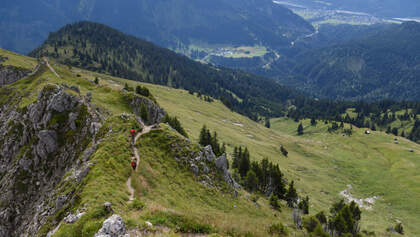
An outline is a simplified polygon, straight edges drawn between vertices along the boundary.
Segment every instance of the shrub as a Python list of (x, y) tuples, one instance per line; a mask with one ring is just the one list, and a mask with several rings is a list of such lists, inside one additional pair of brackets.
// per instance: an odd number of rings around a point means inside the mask
[(271, 207), (275, 209), (276, 210), (281, 211), (281, 209), (278, 199), (277, 195), (272, 194), (270, 197), (269, 202)]
[(394, 228), (394, 230), (398, 233), (402, 235), (404, 234), (403, 226), (402, 223), (397, 223)]
[(155, 225), (162, 225), (174, 228), (179, 232), (186, 233), (196, 233), (207, 234), (212, 233), (217, 231), (211, 225), (204, 223), (200, 222), (195, 219), (191, 219), (181, 215), (167, 212), (156, 212), (148, 219)]
[(270, 235), (275, 236), (284, 237), (288, 236), (288, 232), (286, 227), (281, 223), (277, 223), (279, 224), (273, 224), (269, 227), (268, 232)]
[(134, 199), (132, 203), (130, 203), (129, 208), (133, 210), (142, 210), (145, 206), (145, 204), (139, 200), (138, 199)]

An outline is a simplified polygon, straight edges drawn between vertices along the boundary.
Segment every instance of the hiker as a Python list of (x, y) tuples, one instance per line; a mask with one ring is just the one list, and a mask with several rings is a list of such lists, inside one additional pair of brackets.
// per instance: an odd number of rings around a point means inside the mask
[(135, 140), (135, 130), (133, 127), (130, 131), (132, 138), (132, 144), (134, 144)]
[(134, 158), (133, 160), (132, 158), (131, 165), (134, 171), (136, 170), (137, 162), (136, 164), (136, 159)]

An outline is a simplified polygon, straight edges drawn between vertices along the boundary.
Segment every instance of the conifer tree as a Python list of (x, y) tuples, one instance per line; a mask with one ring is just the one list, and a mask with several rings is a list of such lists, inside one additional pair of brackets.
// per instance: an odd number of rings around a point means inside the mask
[(299, 135), (303, 135), (303, 129), (304, 131), (302, 123), (300, 123), (297, 129), (297, 134)]
[(148, 110), (145, 104), (141, 104), (140, 109), (140, 117), (146, 122), (150, 121), (149, 120), (149, 115)]
[(267, 118), (265, 120), (265, 126), (266, 128), (270, 128), (271, 127), (270, 120), (271, 119)]
[(294, 187), (294, 181), (290, 181), (292, 182), (289, 184), (288, 192), (287, 190), (286, 196), (285, 198), (289, 207), (293, 208), (295, 205), (297, 201), (298, 197), (296, 190)]

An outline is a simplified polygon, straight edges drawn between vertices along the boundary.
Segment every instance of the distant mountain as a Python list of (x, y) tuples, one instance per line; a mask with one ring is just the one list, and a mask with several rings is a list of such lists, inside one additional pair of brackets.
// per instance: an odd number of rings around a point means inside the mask
[(94, 0), (18, 0), (3, 2), (0, 7), (0, 47), (23, 53), (27, 53), (41, 43), (47, 36), (51, 32), (66, 24), (82, 20), (88, 20), (103, 23), (135, 36), (143, 38), (165, 47), (174, 49), (188, 47), (192, 44), (197, 45), (258, 45), (262, 44), (271, 47), (276, 47), (289, 44), (293, 40), (300, 36), (315, 31), (311, 25), (288, 9), (274, 3), (270, 0), (197, 0), (193, 1), (185, 0), (129, 0), (125, 1), (111, 0), (98, 1)]
[(350, 42), (312, 50), (299, 54), (290, 61), (278, 61), (272, 65), (272, 68), (282, 69), (291, 68), (287, 76), (278, 77), (279, 80), (285, 84), (322, 97), (336, 98), (377, 100), (382, 99), (413, 100), (420, 100), (420, 85), (419, 81), (420, 71), (420, 23), (408, 22), (400, 25), (392, 25), (373, 31), (360, 38), (355, 39)]

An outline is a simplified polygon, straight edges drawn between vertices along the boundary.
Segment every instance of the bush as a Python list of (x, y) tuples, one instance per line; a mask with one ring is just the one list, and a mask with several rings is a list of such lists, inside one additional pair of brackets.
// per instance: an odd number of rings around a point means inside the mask
[(289, 156), (288, 155), (288, 151), (283, 147), (285, 146), (281, 145), (280, 150), (285, 157)]
[(288, 232), (286, 227), (281, 223), (277, 223), (279, 224), (273, 224), (269, 227), (268, 232), (270, 235), (275, 236), (284, 237), (288, 236)]
[(194, 233), (209, 234), (217, 231), (211, 225), (197, 221), (196, 219), (191, 219), (181, 215), (167, 212), (157, 212), (148, 218), (152, 224), (157, 225), (162, 225), (167, 226), (172, 228), (176, 228), (177, 231), (183, 233)]
[(148, 97), (150, 96), (150, 90), (149, 92), (148, 88), (140, 86), (139, 84), (137, 87), (136, 85), (136, 93), (143, 96)]
[(394, 226), (394, 230), (398, 233), (402, 235), (404, 234), (403, 226), (402, 223), (397, 223), (395, 227)]
[(171, 117), (167, 114), (165, 114), (164, 119), (163, 117), (162, 123), (167, 123), (174, 129), (183, 136), (188, 138), (188, 135), (182, 126), (180, 122), (177, 118), (178, 117)]
[(270, 197), (269, 202), (270, 206), (276, 210), (281, 211), (281, 207), (279, 203), (277, 195), (272, 194)]
[(138, 199), (134, 199), (136, 200), (133, 200), (133, 202), (129, 204), (129, 208), (133, 210), (142, 210), (145, 206), (145, 204), (139, 200)]

